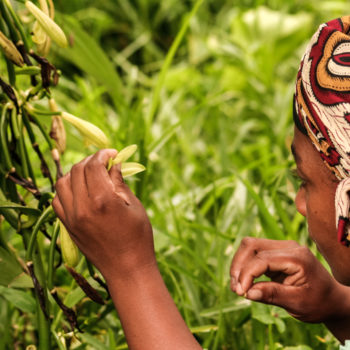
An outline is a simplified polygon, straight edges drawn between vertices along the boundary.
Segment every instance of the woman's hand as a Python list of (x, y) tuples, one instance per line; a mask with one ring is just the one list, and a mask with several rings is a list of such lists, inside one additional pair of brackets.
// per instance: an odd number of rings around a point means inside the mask
[(118, 166), (113, 166), (108, 173), (106, 169), (109, 158), (116, 156), (117, 152), (113, 150), (103, 150), (73, 166), (70, 172), (58, 181), (56, 185), (57, 194), (52, 204), (59, 218), (61, 219), (79, 248), (104, 276), (125, 332), (129, 348), (135, 350), (192, 350), (201, 348), (186, 325), (167, 290), (158, 269), (154, 252), (152, 229), (143, 206), (124, 183)]
[(123, 274), (127, 275), (135, 269), (140, 270), (144, 267), (156, 263), (154, 252), (152, 229), (145, 211), (142, 205), (123, 181), (120, 170), (120, 166), (113, 166), (108, 173), (106, 167), (109, 159), (115, 157), (117, 152), (111, 149), (104, 149), (88, 157), (72, 167), (71, 171), (59, 180), (56, 185), (57, 194), (52, 204), (55, 211), (70, 233), (72, 238), (87, 258), (99, 269), (106, 279), (113, 278), (118, 274), (123, 278)]
[[(293, 241), (279, 241), (246, 237), (242, 241), (231, 265), (231, 289), (239, 295), (244, 295), (249, 299), (282, 307), (297, 319), (306, 322), (322, 322), (327, 323), (346, 318), (350, 318), (350, 292), (349, 288), (338, 283), (325, 269), (308, 248), (301, 246)], [(270, 277), (271, 281), (265, 282), (255, 282), (253, 280), (263, 275)]]

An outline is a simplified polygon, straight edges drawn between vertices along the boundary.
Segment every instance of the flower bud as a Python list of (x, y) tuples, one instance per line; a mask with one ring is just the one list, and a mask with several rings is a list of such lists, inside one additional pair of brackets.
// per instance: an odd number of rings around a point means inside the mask
[(27, 8), (36, 19), (48, 36), (60, 46), (65, 48), (68, 44), (66, 37), (64, 33), (60, 27), (46, 14), (30, 1), (25, 1), (25, 5)]
[(87, 121), (86, 121), (66, 112), (62, 112), (61, 116), (64, 119), (78, 129), (78, 130), (83, 136), (88, 144), (92, 144), (100, 148), (108, 148), (110, 143), (107, 137), (103, 132), (103, 131), (93, 124)]
[(109, 171), (112, 166), (123, 162), (130, 158), (136, 151), (137, 149), (137, 145), (133, 144), (133, 145), (128, 146), (121, 150), (114, 159), (110, 159), (107, 169)]
[(71, 238), (67, 230), (64, 225), (61, 221), (59, 221), (60, 227), (60, 237), (62, 256), (63, 260), (67, 265), (71, 267), (75, 267), (78, 264), (79, 260), (79, 250), (78, 248)]
[(35, 44), (40, 45), (45, 43), (47, 36), (47, 35), (43, 28), (38, 22), (39, 21), (35, 21), (35, 22), (32, 29), (33, 34), (32, 36), (32, 40)]
[(147, 169), (142, 165), (138, 163), (132, 162), (128, 162), (126, 163), (122, 163), (121, 166), (121, 171), (123, 178), (125, 178), (136, 174), (145, 170)]
[(18, 50), (11, 40), (9, 40), (0, 30), (0, 45), (3, 50), (6, 57), (18, 66), (22, 67), (24, 64), (23, 58)]

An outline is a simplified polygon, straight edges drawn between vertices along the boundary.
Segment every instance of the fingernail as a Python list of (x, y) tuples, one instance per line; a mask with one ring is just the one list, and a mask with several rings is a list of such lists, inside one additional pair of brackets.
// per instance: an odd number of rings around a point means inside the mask
[(263, 298), (263, 294), (261, 290), (257, 289), (251, 289), (253, 290), (249, 290), (247, 294), (246, 295), (246, 296), (248, 299), (257, 301), (262, 299)]
[(235, 277), (231, 277), (231, 287), (232, 291), (235, 291), (237, 283)]
[(244, 292), (240, 283), (238, 281), (236, 288), (236, 293), (241, 296), (245, 293)]

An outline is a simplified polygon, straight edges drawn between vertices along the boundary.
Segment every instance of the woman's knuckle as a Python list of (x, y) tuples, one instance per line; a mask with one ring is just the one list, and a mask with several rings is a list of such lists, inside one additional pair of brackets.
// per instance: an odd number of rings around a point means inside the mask
[(84, 223), (85, 223), (88, 218), (88, 216), (87, 212), (83, 209), (77, 209), (75, 212), (75, 222)]
[(257, 239), (253, 237), (244, 237), (241, 242), (241, 246), (244, 247), (249, 247), (255, 245)]
[(105, 210), (107, 206), (107, 197), (103, 196), (98, 196), (94, 198), (94, 203), (95, 209), (101, 212), (105, 211)]

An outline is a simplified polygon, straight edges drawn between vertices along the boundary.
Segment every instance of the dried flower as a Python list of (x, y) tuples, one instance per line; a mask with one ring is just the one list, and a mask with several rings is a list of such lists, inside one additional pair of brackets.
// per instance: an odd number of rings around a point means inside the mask
[[(60, 154), (63, 154), (66, 148), (66, 133), (64, 125), (62, 119), (62, 117), (57, 115), (53, 115), (55, 116), (52, 116), (52, 120), (50, 133), (50, 137), (55, 140), (57, 148)], [(49, 101), (50, 110), (53, 112), (57, 112), (58, 110), (55, 100), (51, 98)]]

